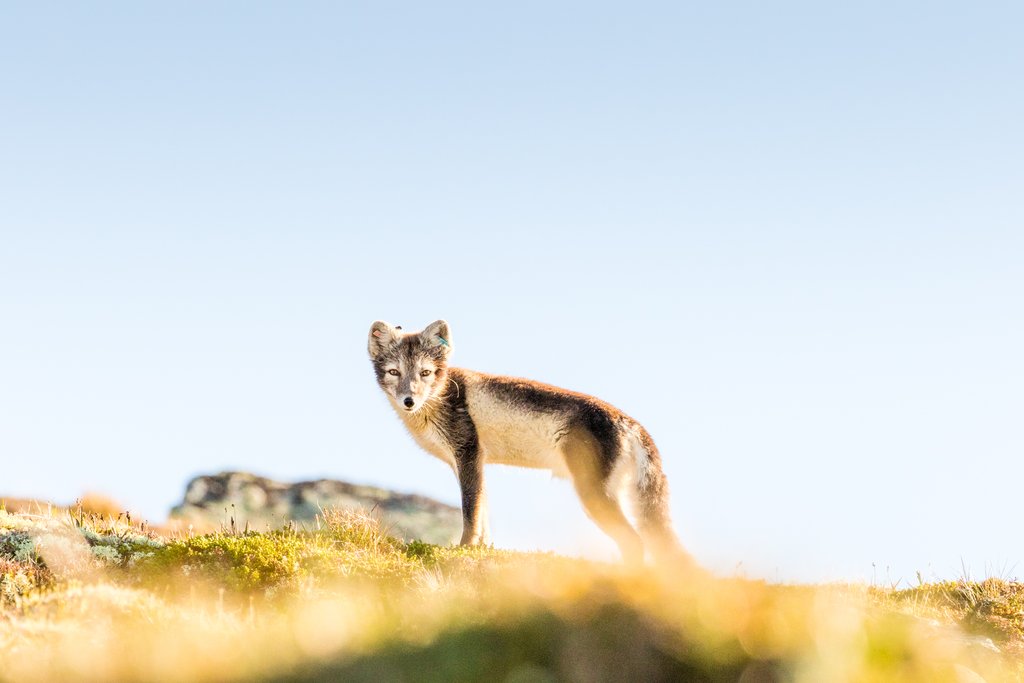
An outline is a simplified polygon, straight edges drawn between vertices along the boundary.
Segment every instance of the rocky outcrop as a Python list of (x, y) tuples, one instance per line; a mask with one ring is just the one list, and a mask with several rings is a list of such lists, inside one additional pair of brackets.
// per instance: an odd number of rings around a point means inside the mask
[(171, 509), (171, 518), (204, 529), (231, 525), (233, 520), (235, 527), (256, 530), (281, 527), (290, 522), (309, 527), (323, 508), (353, 508), (365, 510), (378, 517), (391, 535), (407, 540), (417, 539), (438, 544), (447, 544), (458, 538), (461, 531), (461, 510), (423, 496), (398, 493), (384, 489), (325, 479), (288, 484), (242, 472), (225, 472), (217, 475), (197, 476), (187, 486), (183, 503)]

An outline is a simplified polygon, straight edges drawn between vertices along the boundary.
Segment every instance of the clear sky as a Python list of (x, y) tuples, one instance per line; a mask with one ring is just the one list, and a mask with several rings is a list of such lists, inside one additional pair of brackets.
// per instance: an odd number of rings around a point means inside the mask
[[(598, 395), (632, 414), (651, 430), (665, 458), (680, 535), (701, 562), (717, 571), (786, 580), (953, 578), (966, 566), (975, 574), (1024, 575), (1019, 486), (1024, 472), (1024, 15), (1021, 3), (766, 2), (248, 3), (7, 3), (0, 16), (0, 493), (68, 501), (86, 490), (102, 491), (153, 518), (162, 519), (192, 475), (239, 468), (287, 480), (329, 476), (459, 501), (451, 471), (415, 447), (375, 385), (365, 349), (369, 324), (379, 317), (412, 330), (443, 316), (451, 323), (456, 365), (524, 376)], [(567, 483), (533, 472), (493, 467), (489, 474), (495, 544), (609, 556), (613, 547), (585, 518)]]

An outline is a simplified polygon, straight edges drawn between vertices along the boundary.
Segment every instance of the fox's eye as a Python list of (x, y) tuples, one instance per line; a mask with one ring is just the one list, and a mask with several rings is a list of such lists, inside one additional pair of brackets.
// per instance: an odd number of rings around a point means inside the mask
[(421, 377), (425, 377), (429, 376), (432, 372), (432, 371), (428, 369), (425, 369), (420, 372)]
[(389, 369), (388, 372), (389, 375), (396, 376), (396, 377), (400, 375), (399, 371), (396, 369)]

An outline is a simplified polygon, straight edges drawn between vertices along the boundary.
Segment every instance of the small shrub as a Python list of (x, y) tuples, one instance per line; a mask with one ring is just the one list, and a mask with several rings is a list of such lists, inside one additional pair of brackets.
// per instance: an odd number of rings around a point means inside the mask
[(53, 575), (42, 565), (33, 561), (20, 562), (0, 556), (0, 607), (17, 605), (21, 599), (34, 592), (53, 586)]

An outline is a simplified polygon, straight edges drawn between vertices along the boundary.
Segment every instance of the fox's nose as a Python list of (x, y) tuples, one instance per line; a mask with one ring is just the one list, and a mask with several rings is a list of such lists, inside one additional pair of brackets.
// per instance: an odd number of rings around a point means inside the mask
[(406, 397), (404, 400), (404, 404), (407, 408), (411, 408), (414, 406), (415, 402), (413, 398), (411, 397)]

